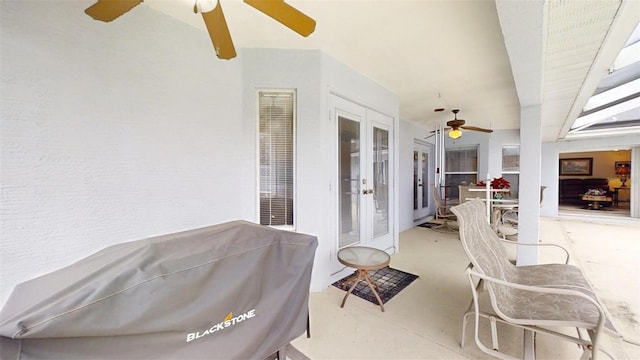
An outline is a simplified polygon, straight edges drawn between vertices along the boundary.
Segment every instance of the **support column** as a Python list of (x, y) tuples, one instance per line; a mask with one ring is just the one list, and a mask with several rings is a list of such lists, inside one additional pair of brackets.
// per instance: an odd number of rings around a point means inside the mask
[[(520, 135), (520, 182), (518, 228), (518, 243), (531, 244), (539, 242), (540, 208), (541, 162), (541, 105), (533, 105), (521, 108)], [(518, 249), (516, 261), (517, 265), (532, 265), (538, 263), (538, 247), (523, 246)]]
[[(543, 74), (545, 6), (545, 0), (518, 1), (496, 0), (496, 6), (512, 70), (521, 107), (520, 116), (520, 174), (518, 243), (537, 243), (539, 236), (539, 190), (541, 182), (541, 113)], [(517, 265), (537, 264), (538, 260), (538, 253), (535, 247), (522, 246), (517, 252)], [(524, 359), (535, 359), (535, 341), (532, 331), (524, 331)]]

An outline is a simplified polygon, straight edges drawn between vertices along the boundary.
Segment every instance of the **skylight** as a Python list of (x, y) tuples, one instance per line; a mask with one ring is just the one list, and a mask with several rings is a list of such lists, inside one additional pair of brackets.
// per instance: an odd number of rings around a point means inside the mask
[(640, 132), (640, 22), (635, 29), (609, 69), (609, 74), (603, 78), (592, 96), (587, 102), (582, 111), (572, 126), (566, 137), (581, 137), (611, 135), (627, 133), (634, 131)]

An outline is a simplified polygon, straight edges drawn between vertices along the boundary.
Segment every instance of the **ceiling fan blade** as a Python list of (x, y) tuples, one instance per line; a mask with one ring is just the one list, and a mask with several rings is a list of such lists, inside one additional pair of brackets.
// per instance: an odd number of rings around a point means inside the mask
[(85, 13), (93, 18), (93, 19), (105, 22), (109, 22), (124, 14), (143, 2), (143, 0), (98, 0), (97, 2), (85, 10)]
[(488, 129), (472, 126), (460, 126), (460, 128), (467, 130), (483, 132), (488, 133), (492, 133), (493, 131), (494, 130)]
[(223, 59), (231, 59), (237, 56), (233, 43), (224, 15), (220, 4), (218, 0), (217, 4), (210, 12), (201, 12), (203, 18), (218, 58)]
[(244, 2), (274, 19), (301, 35), (306, 37), (315, 31), (316, 22), (313, 19), (281, 0), (244, 0)]

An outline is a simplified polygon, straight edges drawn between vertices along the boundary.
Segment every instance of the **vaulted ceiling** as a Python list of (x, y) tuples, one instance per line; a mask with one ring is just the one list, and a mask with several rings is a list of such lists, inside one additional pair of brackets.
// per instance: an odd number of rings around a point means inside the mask
[[(565, 136), (604, 76), (640, 19), (640, 2), (615, 0), (579, 1), (551, 1), (473, 0), (469, 1), (425, 0), (292, 0), (288, 2), (317, 21), (316, 31), (306, 39), (238, 0), (220, 0), (236, 47), (320, 49), (399, 95), (401, 119), (432, 128), (452, 118), (451, 109), (461, 109), (459, 117), (465, 119), (469, 125), (499, 129), (518, 129), (520, 125), (520, 106), (541, 106), (543, 140), (552, 141)], [(126, 16), (134, 16), (135, 11), (157, 10), (206, 31), (200, 15), (193, 14), (193, 0), (147, 0)], [(446, 108), (446, 112), (434, 112), (434, 108)], [(212, 61), (234, 61), (238, 60), (218, 60), (212, 55)]]

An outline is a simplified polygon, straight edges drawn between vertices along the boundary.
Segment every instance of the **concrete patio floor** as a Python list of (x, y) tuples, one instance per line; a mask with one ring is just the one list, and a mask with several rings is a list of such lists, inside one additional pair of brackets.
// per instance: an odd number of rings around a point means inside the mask
[[(419, 275), (418, 279), (385, 304), (385, 312), (381, 312), (379, 307), (355, 296), (350, 296), (344, 308), (339, 308), (344, 292), (332, 286), (323, 291), (310, 294), (311, 339), (301, 336), (292, 343), (300, 352), (312, 359), (481, 359), (492, 358), (479, 350), (473, 340), (473, 325), (469, 323), (464, 348), (460, 347), (462, 316), (471, 301), (471, 293), (464, 271), (468, 262), (456, 234), (438, 232), (425, 228), (417, 227), (400, 234), (400, 252), (392, 257), (390, 267)], [(613, 323), (625, 337), (640, 343), (640, 221), (627, 218), (613, 218), (591, 217), (587, 215), (541, 219), (541, 242), (563, 244), (571, 253), (571, 263), (580, 267), (611, 314)], [(537, 359), (578, 359), (582, 352), (575, 345), (544, 335), (537, 335)], [(522, 331), (499, 327), (501, 350), (515, 356), (522, 356)], [(604, 341), (609, 351), (618, 358), (640, 359), (640, 347), (620, 342)], [(560, 259), (557, 252), (541, 250), (541, 263)], [(488, 335), (488, 326), (480, 332)]]

